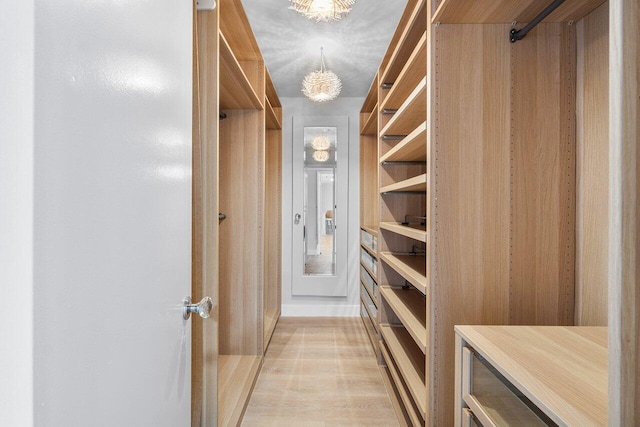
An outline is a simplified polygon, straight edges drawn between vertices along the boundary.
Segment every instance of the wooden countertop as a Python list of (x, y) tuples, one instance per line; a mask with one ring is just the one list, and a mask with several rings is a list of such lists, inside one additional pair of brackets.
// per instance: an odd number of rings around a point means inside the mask
[(473, 349), (484, 357), (514, 385), (553, 420), (560, 425), (578, 426), (607, 425), (608, 415), (607, 379), (608, 375), (607, 327), (519, 326), (456, 326), (455, 330)]

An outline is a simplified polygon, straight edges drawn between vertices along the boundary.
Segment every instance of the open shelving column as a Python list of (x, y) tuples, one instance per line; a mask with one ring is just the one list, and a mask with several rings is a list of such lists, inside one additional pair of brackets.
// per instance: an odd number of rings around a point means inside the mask
[(398, 412), (398, 418), (409, 425), (424, 425), (427, 412), (427, 355), (426, 294), (428, 281), (426, 271), (428, 247), (427, 192), (429, 173), (427, 169), (426, 122), (426, 95), (427, 81), (426, 58), (426, 2), (415, 1), (409, 3), (387, 53), (388, 63), (384, 61), (379, 70), (380, 80), (378, 95), (379, 109), (378, 159), (379, 175), (379, 256), (381, 263), (379, 275), (381, 347), (384, 363), (395, 384), (396, 399), (400, 401), (403, 410)]
[(194, 351), (206, 353), (204, 364), (217, 359), (217, 377), (208, 378), (199, 386), (206, 398), (205, 407), (196, 408), (202, 397), (196, 389), (193, 412), (195, 423), (199, 425), (198, 415), (202, 414), (201, 424), (213, 425), (212, 408), (217, 406), (217, 425), (239, 425), (262, 364), (263, 354), (280, 315), (281, 189), (281, 106), (240, 0), (219, 0), (215, 10), (197, 12), (197, 101), (199, 137), (194, 152), (194, 178), (194, 204), (194, 211), (204, 213), (203, 219), (194, 214), (194, 268), (204, 270), (200, 282), (203, 288), (210, 289), (216, 309), (213, 316), (217, 323), (217, 330), (203, 336), (204, 344), (195, 340)]
[(377, 75), (370, 88), (360, 113), (360, 221), (361, 243), (360, 290), (361, 316), (375, 352), (379, 358), (378, 343), (378, 328), (377, 275), (373, 267), (377, 270), (378, 259), (377, 254), (378, 223), (377, 208), (377, 142), (376, 137), (378, 128), (377, 83)]
[(265, 106), (266, 110), (265, 167), (265, 216), (264, 220), (265, 234), (264, 250), (265, 254), (264, 293), (264, 327), (263, 350), (265, 353), (274, 331), (281, 312), (281, 244), (282, 226), (281, 222), (282, 190), (282, 108), (269, 73), (266, 70)]

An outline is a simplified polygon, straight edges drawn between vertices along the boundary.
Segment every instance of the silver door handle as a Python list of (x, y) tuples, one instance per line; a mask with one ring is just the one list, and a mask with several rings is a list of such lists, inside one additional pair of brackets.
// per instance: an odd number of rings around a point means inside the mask
[(191, 313), (197, 313), (200, 317), (204, 318), (208, 318), (212, 309), (213, 303), (211, 297), (205, 296), (199, 303), (195, 304), (191, 304), (192, 300), (191, 297), (188, 296), (183, 299), (183, 319), (188, 320), (190, 317)]
[(301, 215), (298, 213), (296, 213), (294, 217), (294, 224), (297, 225), (300, 223)]

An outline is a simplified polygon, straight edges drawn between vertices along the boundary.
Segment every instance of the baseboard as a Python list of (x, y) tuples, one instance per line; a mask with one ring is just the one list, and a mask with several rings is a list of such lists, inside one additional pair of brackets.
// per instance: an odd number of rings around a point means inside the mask
[(359, 305), (283, 305), (281, 316), (284, 317), (360, 317), (360, 309)]

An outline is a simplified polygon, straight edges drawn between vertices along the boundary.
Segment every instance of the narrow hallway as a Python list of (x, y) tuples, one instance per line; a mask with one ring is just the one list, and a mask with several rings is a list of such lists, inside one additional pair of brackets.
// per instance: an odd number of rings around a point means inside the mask
[(397, 420), (383, 383), (372, 347), (360, 318), (280, 318), (264, 360), (264, 365), (247, 408), (243, 423), (243, 427), (262, 426), (330, 427), (347, 426), (366, 426), (370, 427), (397, 426)]

